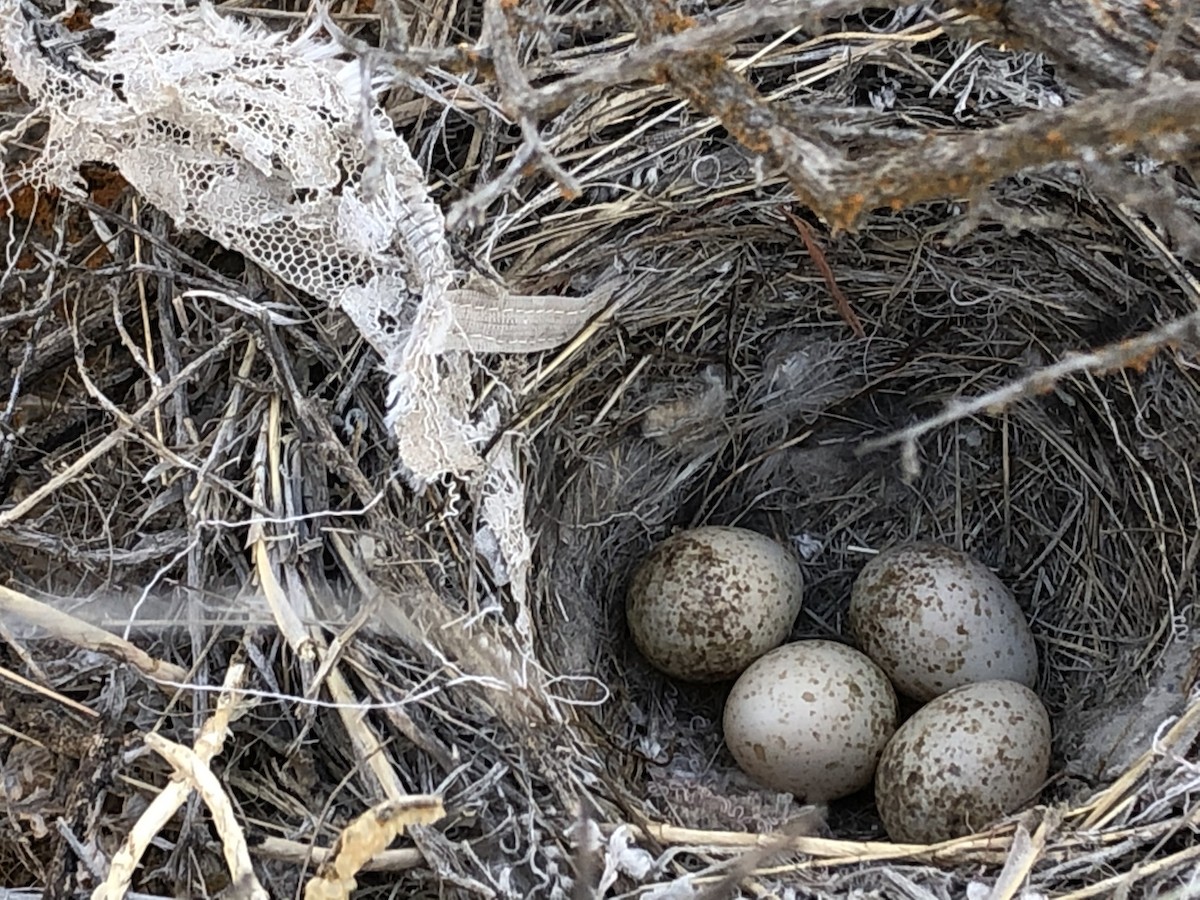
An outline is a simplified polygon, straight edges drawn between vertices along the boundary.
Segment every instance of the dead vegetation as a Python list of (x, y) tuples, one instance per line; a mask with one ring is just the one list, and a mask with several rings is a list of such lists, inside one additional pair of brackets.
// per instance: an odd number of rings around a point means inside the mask
[[(378, 360), (344, 318), (144, 203), (102, 159), (86, 172), (87, 200), (68, 199), (23, 178), (41, 126), (16, 85), (2, 80), (7, 264), (0, 285), (0, 579), (0, 881), (18, 896), (346, 896), (582, 897), (1031, 897), (1191, 897), (1200, 887), (1196, 571), (1200, 551), (1198, 330), (1200, 29), (1194, 2), (818, 3), (485, 2), (338, 6), (328, 16), (341, 47), (394, 76), (383, 103), (426, 171), (464, 267), (497, 275), (525, 296), (620, 286), (578, 337), (551, 353), (480, 356), (467, 373), (478, 398), (503, 397), (508, 413), (485, 455), (509, 461), (524, 499), (530, 569), (507, 571), (512, 535), (481, 528), (482, 482), (448, 478), (416, 494), (397, 475)], [(665, 683), (636, 656), (622, 629), (621, 596), (632, 563), (672, 527), (702, 522), (747, 524), (790, 540), (803, 554), (808, 595), (797, 634), (841, 637), (848, 586), (869, 551), (915, 536), (947, 539), (995, 565), (1032, 616), (1056, 730), (1055, 777), (1039, 806), (976, 836), (932, 847), (888, 843), (866, 797), (816, 810), (746, 784), (719, 744), (720, 692)], [(221, 11), (299, 27), (307, 9), (239, 5)], [(77, 40), (99, 44), (86, 3), (60, 21)]]

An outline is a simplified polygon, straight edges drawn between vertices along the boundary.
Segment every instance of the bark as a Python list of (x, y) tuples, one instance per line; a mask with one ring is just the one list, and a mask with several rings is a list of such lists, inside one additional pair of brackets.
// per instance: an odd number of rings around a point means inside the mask
[(979, 17), (974, 23), (962, 27), (974, 35), (1021, 49), (1043, 53), (1060, 67), (1062, 74), (1082, 89), (1128, 87), (1139, 83), (1149, 71), (1176, 75), (1185, 79), (1200, 80), (1200, 21), (1195, 0), (1052, 0), (950, 0), (942, 5)]

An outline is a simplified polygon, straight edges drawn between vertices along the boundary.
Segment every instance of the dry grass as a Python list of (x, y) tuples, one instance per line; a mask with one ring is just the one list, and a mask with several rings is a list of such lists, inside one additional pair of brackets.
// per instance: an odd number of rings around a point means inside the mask
[[(864, 217), (857, 232), (833, 235), (792, 198), (795, 185), (755, 163), (718, 123), (662, 85), (615, 78), (633, 39), (615, 5), (519, 5), (512, 57), (530, 83), (596, 78), (524, 146), (492, 83), (448, 71), (486, 14), (477, 4), (436, 3), (407, 11), (423, 91), (402, 80), (388, 104), (454, 223), (460, 251), (525, 293), (579, 291), (618, 275), (623, 289), (584, 339), (539, 357), (486, 357), (474, 373), (480, 395), (510, 397), (509, 433), (491, 451), (513, 453), (524, 481), (534, 565), (526, 602), (480, 559), (476, 485), (446, 483), (415, 497), (394, 475), (375, 360), (339, 314), (307, 302), (199, 236), (179, 233), (98, 169), (87, 209), (19, 185), (18, 147), (11, 148), (3, 327), (0, 540), (0, 883), (62, 897), (117, 882), (117, 861), (141, 896), (249, 891), (297, 897), (350, 823), (373, 808), (431, 794), (446, 816), (410, 829), (411, 845), (353, 859), (360, 896), (568, 896), (715, 897), (735, 887), (747, 896), (1057, 897), (1194, 895), (1200, 802), (1197, 589), (1200, 383), (1195, 320), (1200, 294), (1188, 268), (1200, 192), (1186, 169), (1051, 165), (1001, 180), (967, 204), (942, 200)], [(997, 568), (1029, 611), (1043, 656), (1042, 692), (1056, 720), (1055, 776), (1040, 805), (979, 835), (932, 847), (889, 844), (865, 797), (817, 811), (747, 784), (719, 743), (720, 691), (669, 684), (638, 659), (622, 628), (622, 590), (633, 563), (672, 527), (702, 522), (747, 524), (791, 541), (803, 554), (808, 596), (797, 635), (842, 637), (848, 586), (869, 552), (917, 536), (958, 544)], [(737, 35), (731, 62), (776, 108), (798, 110), (856, 151), (925, 134), (974, 133), (1074, 96), (1041, 56), (1011, 54), (958, 36), (966, 15), (907, 8), (826, 21), (827, 33), (782, 26)], [(379, 17), (335, 15), (348, 33), (374, 43)], [(233, 308), (195, 290), (257, 295), (257, 308)], [(18, 95), (3, 86), (5, 132), (23, 115)], [(220, 789), (212, 815), (185, 784)], [(144, 834), (157, 797), (180, 802)], [(1043, 367), (1099, 349), (1048, 377)], [(105, 246), (93, 222), (121, 235)]]

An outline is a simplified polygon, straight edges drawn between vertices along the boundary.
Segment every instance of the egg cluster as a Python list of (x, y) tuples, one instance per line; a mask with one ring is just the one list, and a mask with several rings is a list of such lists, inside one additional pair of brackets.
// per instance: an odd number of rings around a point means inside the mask
[[(808, 802), (829, 802), (874, 785), (876, 804), (890, 838), (905, 842), (934, 842), (968, 834), (1036, 799), (1049, 770), (1051, 737), (1049, 715), (1034, 690), (1039, 675), (1036, 648), (1027, 620), (1010, 591), (987, 567), (953, 548), (930, 542), (903, 545), (879, 554), (861, 571), (850, 592), (849, 627), (858, 649), (835, 641), (813, 639), (784, 644), (802, 607), (802, 580), (797, 560), (774, 540), (747, 529), (708, 526), (678, 533), (657, 546), (635, 572), (628, 596), (627, 617), (635, 645), (654, 666), (676, 678), (700, 683), (736, 679), (725, 703), (724, 740), (738, 766), (765, 787), (790, 793)], [(925, 705), (901, 725), (897, 692)]]

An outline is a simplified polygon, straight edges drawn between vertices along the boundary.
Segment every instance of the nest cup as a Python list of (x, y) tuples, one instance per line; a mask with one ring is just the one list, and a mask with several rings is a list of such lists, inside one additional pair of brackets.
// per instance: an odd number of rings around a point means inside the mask
[[(738, 772), (719, 737), (720, 708), (727, 689), (680, 684), (651, 669), (633, 648), (622, 619), (631, 572), (653, 545), (678, 528), (721, 523), (754, 528), (792, 546), (802, 561), (806, 599), (792, 636), (850, 640), (846, 617), (851, 582), (873, 551), (917, 539), (935, 539), (965, 550), (996, 570), (1032, 622), (1041, 664), (1039, 691), (1052, 716), (1055, 757), (1042, 804), (1061, 810), (1108, 809), (1106, 789), (1137, 765), (1163, 727), (1184, 710), (1196, 676), (1192, 567), (1185, 565), (1197, 512), (1189, 484), (1198, 449), (1187, 424), (1200, 394), (1188, 367), (1170, 355), (1153, 359), (1141, 373), (1066, 378), (1048, 392), (932, 430), (915, 444), (857, 453), (871, 439), (902, 429), (963, 397), (981, 396), (1066, 353), (1132, 334), (1175, 312), (1164, 289), (1157, 312), (1066, 264), (1076, 239), (1056, 233), (1057, 259), (1047, 266), (1039, 236), (975, 232), (955, 247), (914, 262), (908, 236), (935, 226), (935, 217), (907, 216), (825, 247), (839, 281), (851, 288), (869, 336), (858, 338), (836, 314), (820, 279), (806, 274), (786, 228), (761, 215), (721, 244), (739, 277), (700, 275), (688, 297), (643, 309), (651, 323), (634, 333), (628, 353), (610, 356), (565, 403), (565, 423), (540, 437), (536, 456), (555, 463), (539, 473), (530, 504), (545, 580), (545, 664), (559, 673), (596, 676), (613, 694), (592, 716), (625, 750), (628, 800), (653, 821), (719, 831), (774, 831), (808, 814), (790, 798), (759, 789)], [(829, 809), (826, 835), (877, 841), (882, 833), (869, 797), (858, 795)], [(1126, 263), (1143, 278), (1162, 277), (1154, 261), (1129, 248)], [(971, 268), (970, 259), (1013, 259), (1012, 267)], [(641, 353), (650, 361), (633, 382), (622, 381)], [(717, 248), (698, 236), (693, 265)], [(1089, 820), (1081, 811), (1066, 821), (1078, 826)], [(1053, 204), (1043, 192), (1026, 199)]]

